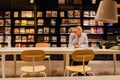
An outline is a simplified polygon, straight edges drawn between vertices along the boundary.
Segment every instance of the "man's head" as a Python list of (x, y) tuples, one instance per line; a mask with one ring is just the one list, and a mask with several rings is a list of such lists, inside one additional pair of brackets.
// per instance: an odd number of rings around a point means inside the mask
[(82, 27), (81, 26), (77, 26), (75, 32), (75, 33), (79, 38), (81, 36), (82, 32)]

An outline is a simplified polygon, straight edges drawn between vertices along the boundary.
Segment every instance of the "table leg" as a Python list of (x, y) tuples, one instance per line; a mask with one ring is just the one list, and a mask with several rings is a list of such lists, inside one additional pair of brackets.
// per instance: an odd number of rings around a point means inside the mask
[(116, 54), (117, 53), (113, 54), (114, 66), (114, 74), (115, 76), (117, 72), (116, 68), (117, 70), (117, 63)]
[(2, 63), (2, 78), (5, 78), (5, 54), (0, 55), (2, 56), (1, 63), (2, 61), (1, 65)]
[[(66, 65), (64, 66), (69, 66), (70, 60), (70, 55), (68, 54), (66, 54)], [(67, 76), (69, 76), (69, 71), (67, 71)]]
[(14, 74), (16, 77), (16, 54), (14, 54)]

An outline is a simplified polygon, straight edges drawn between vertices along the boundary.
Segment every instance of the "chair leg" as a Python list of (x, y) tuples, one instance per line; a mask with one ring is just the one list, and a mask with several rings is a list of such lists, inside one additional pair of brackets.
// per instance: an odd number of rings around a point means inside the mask
[(28, 73), (23, 73), (20, 75), (20, 79), (21, 78)]
[(44, 72), (40, 72), (40, 74), (43, 74), (43, 77), (47, 77), (47, 74)]
[(49, 62), (50, 74), (51, 76), (51, 62), (50, 57), (48, 58)]

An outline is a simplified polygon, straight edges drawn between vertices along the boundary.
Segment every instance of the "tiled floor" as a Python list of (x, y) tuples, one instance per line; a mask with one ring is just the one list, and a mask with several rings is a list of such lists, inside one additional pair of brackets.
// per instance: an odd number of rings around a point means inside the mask
[[(88, 64), (91, 66), (93, 72), (97, 75), (113, 75), (114, 70), (113, 67), (113, 61), (92, 61)], [(48, 61), (41, 62), (40, 64), (42, 64), (46, 65), (47, 69), (46, 72), (48, 75), (49, 76), (63, 76), (64, 69), (63, 65), (64, 67), (64, 63), (61, 59), (61, 61), (52, 61), (52, 75), (50, 75), (49, 70), (49, 68)], [(14, 77), (14, 66), (13, 63), (14, 65), (13, 61), (6, 61), (6, 76), (9, 77)], [(26, 63), (21, 61), (17, 61), (17, 72), (16, 76), (19, 77), (21, 73), (20, 68), (22, 65), (27, 65), (25, 64), (29, 65), (29, 63)], [(117, 64), (117, 75), (120, 75), (120, 61), (118, 61)], [(1, 73), (0, 71), (0, 76), (1, 74)], [(1, 69), (0, 67), (0, 69), (1, 72)], [(35, 76), (37, 76), (36, 74)], [(0, 65), (1, 66), (1, 63)]]

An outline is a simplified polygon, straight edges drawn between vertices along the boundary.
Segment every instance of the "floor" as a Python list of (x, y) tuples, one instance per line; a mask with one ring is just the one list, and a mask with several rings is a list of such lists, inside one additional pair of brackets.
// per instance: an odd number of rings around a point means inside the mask
[[(113, 61), (90, 61), (89, 64), (91, 66), (92, 70), (95, 74), (96, 75), (113, 75), (114, 70), (113, 69)], [(47, 68), (46, 72), (48, 76), (59, 76), (63, 76), (64, 69), (63, 65), (64, 67), (64, 61), (60, 60), (62, 61), (51, 61), (52, 67), (52, 71), (51, 75), (50, 75), (48, 61), (45, 61), (38, 64), (44, 64)], [(14, 65), (13, 61), (6, 61), (6, 77), (14, 77), (19, 77), (21, 73), (20, 68), (22, 65), (27, 65), (25, 64), (30, 65), (30, 64), (25, 62), (19, 61), (17, 61), (17, 71), (16, 76), (14, 74), (14, 69), (13, 71), (14, 67), (13, 63)], [(120, 75), (120, 61), (118, 61), (117, 64), (117, 75)], [(0, 76), (1, 74), (1, 68), (0, 69)], [(39, 75), (35, 74), (34, 76), (37, 76)], [(30, 74), (30, 76), (33, 76), (33, 75)], [(0, 65), (1, 66), (1, 63)]]

